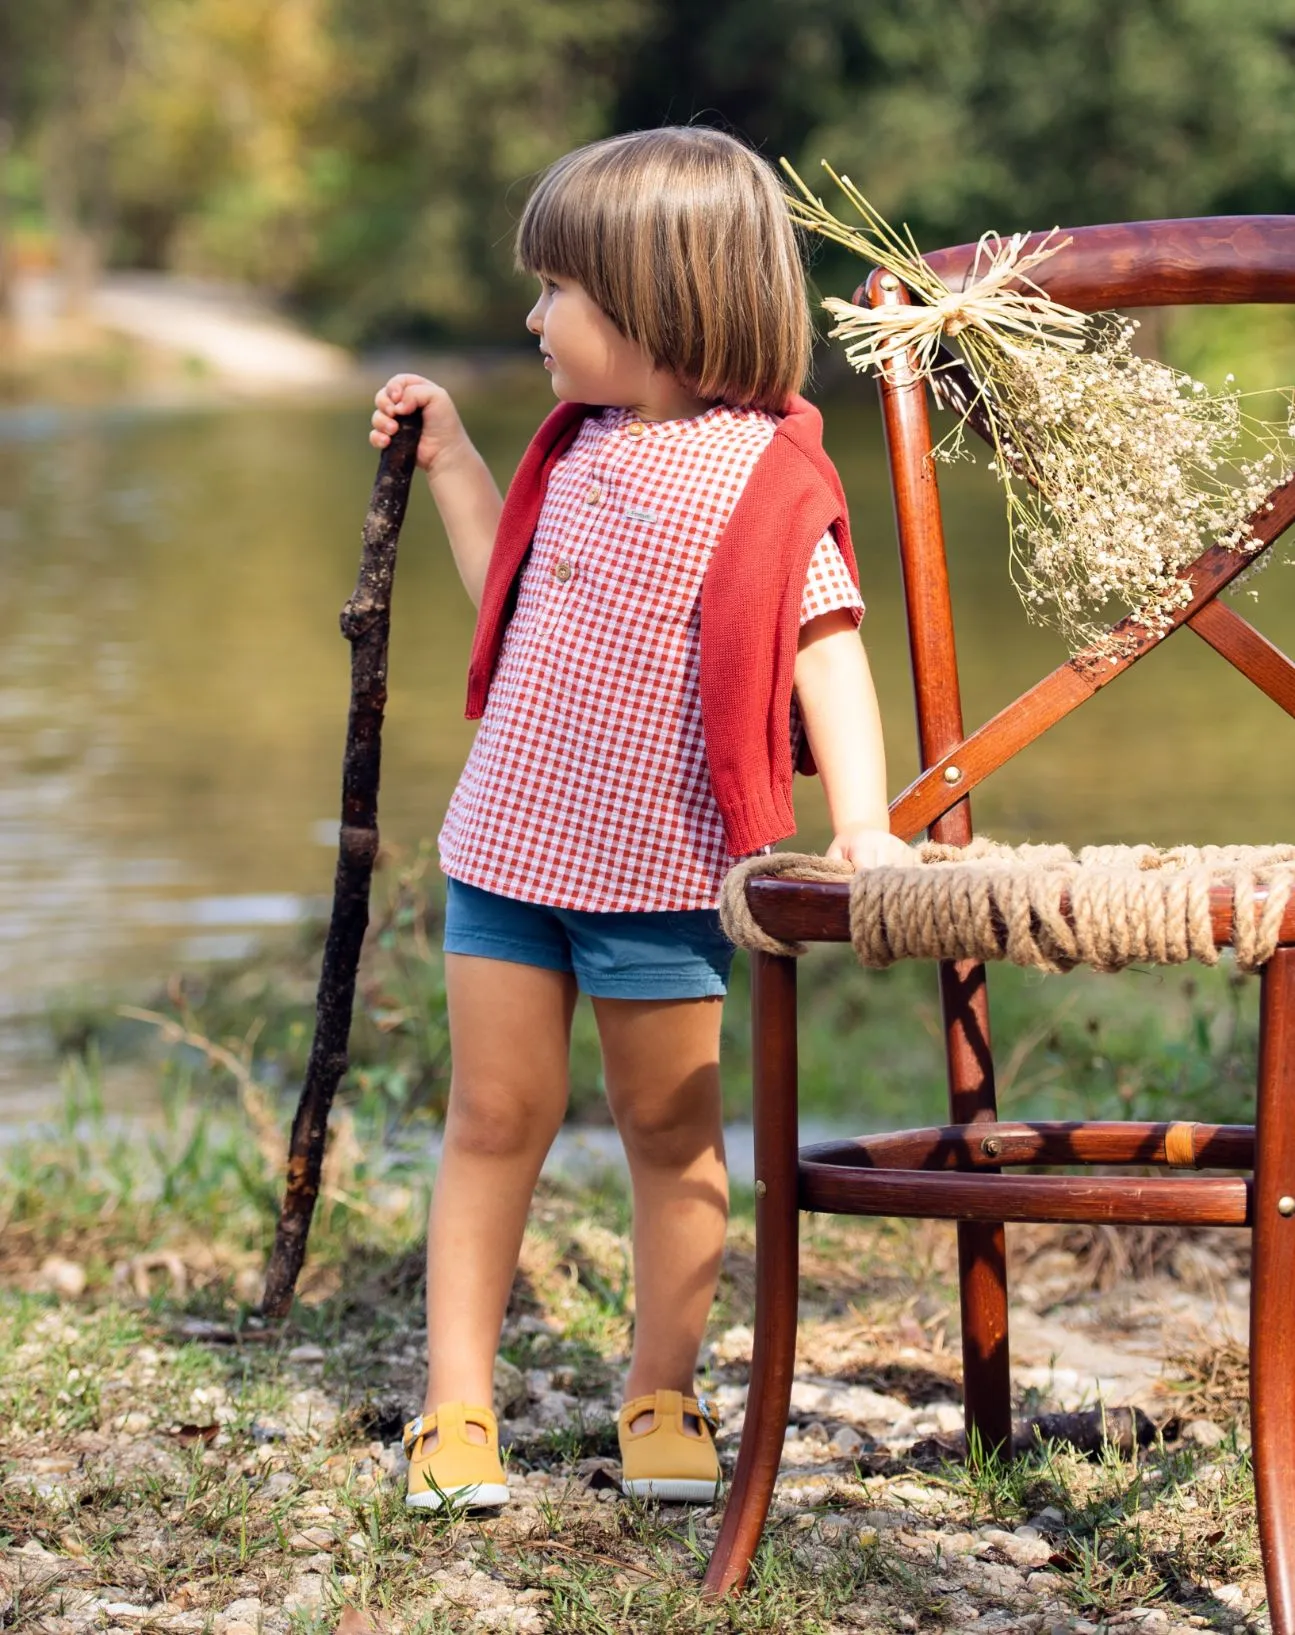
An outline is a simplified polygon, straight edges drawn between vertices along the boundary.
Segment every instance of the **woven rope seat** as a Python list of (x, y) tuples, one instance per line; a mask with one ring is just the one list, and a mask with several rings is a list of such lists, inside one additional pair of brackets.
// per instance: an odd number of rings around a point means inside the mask
[(805, 945), (781, 940), (762, 927), (747, 898), (750, 881), (763, 878), (838, 884), (849, 881), (849, 938), (862, 965), (882, 969), (902, 959), (1005, 961), (1049, 972), (1064, 972), (1083, 964), (1108, 973), (1136, 964), (1216, 963), (1219, 955), (1212, 908), (1220, 890), (1231, 896), (1231, 939), (1238, 969), (1254, 973), (1272, 957), (1295, 880), (1295, 845), (1156, 849), (1149, 845), (1088, 847), (1075, 854), (1063, 845), (1010, 846), (979, 837), (964, 847), (929, 842), (913, 847), (913, 865), (859, 870), (846, 863), (806, 854), (778, 853), (747, 859), (732, 870), (725, 883), (719, 912), (731, 941), (766, 954), (799, 955)]

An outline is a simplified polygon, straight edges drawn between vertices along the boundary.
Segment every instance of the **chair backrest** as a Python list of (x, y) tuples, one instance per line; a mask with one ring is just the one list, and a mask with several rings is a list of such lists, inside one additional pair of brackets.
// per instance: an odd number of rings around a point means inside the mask
[[(971, 833), (965, 800), (971, 789), (1053, 725), (1130, 668), (1165, 637), (1126, 618), (1118, 627), (1120, 655), (1080, 653), (1045, 677), (971, 734), (964, 735), (944, 538), (924, 386), (895, 369), (880, 385), (895, 505), (917, 707), (921, 773), (892, 807), (892, 825), (908, 839), (931, 826), (936, 837), (958, 843)], [(1038, 269), (1038, 283), (1054, 299), (1084, 312), (1131, 306), (1295, 302), (1295, 216), (1210, 218), (1085, 227), (1062, 234), (1070, 241)], [(1189, 569), (1193, 597), (1173, 615), (1173, 630), (1188, 626), (1286, 711), (1295, 716), (1295, 665), (1233, 610), (1217, 600), (1218, 594), (1295, 521), (1294, 480), (1276, 489), (1251, 520), (1261, 548), (1248, 554), (1211, 546)], [(963, 245), (926, 256), (933, 270), (954, 290), (964, 285), (975, 259), (976, 245)], [(877, 305), (908, 301), (897, 280), (875, 273), (855, 299)]]
[[(970, 790), (1138, 661), (1166, 637), (1127, 618), (1118, 625), (1119, 655), (1080, 653), (1058, 667), (968, 735), (964, 730), (947, 562), (925, 384), (897, 365), (879, 383), (894, 499), (915, 692), (921, 772), (892, 805), (892, 829), (909, 840), (928, 828), (933, 838), (960, 846), (971, 839)], [(1196, 219), (1084, 227), (1062, 234), (1070, 240), (1037, 270), (1037, 283), (1054, 299), (1082, 311), (1142, 306), (1295, 301), (1295, 216)], [(1188, 570), (1192, 599), (1174, 613), (1171, 632), (1187, 625), (1287, 712), (1295, 716), (1295, 664), (1217, 596), (1257, 555), (1210, 546)], [(952, 1118), (959, 1123), (996, 1116), (983, 967), (969, 964), (941, 969)], [(1262, 553), (1295, 521), (1294, 478), (1276, 490), (1250, 520)], [(954, 290), (965, 285), (978, 247), (964, 244), (925, 257), (935, 272)], [(876, 271), (855, 298), (858, 304), (906, 304), (910, 297), (895, 277)]]

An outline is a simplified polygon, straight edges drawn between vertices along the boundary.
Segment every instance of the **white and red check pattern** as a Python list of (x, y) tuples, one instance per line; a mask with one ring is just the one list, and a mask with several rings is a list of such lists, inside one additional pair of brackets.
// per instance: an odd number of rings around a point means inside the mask
[[(715, 907), (721, 881), (731, 864), (704, 754), (700, 703), (700, 593), (707, 562), (777, 421), (764, 412), (718, 406), (695, 418), (643, 423), (621, 408), (590, 416), (554, 468), (480, 727), (439, 836), (441, 868), (457, 880), (519, 900), (591, 911), (660, 911)], [(802, 605), (801, 622), (837, 608), (863, 609), (862, 600), (829, 533), (814, 550)]]

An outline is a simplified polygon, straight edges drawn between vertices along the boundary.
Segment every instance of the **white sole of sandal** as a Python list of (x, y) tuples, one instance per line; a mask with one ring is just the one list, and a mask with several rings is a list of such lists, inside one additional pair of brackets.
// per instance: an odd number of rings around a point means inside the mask
[(431, 1489), (415, 1494), (406, 1494), (406, 1507), (433, 1511), (447, 1507), (467, 1509), (498, 1507), (509, 1503), (510, 1495), (506, 1485), (486, 1483), (438, 1490)]
[(645, 1478), (621, 1481), (622, 1494), (631, 1497), (656, 1499), (668, 1502), (683, 1502), (700, 1503), (713, 1502), (718, 1494), (718, 1482), (696, 1479)]

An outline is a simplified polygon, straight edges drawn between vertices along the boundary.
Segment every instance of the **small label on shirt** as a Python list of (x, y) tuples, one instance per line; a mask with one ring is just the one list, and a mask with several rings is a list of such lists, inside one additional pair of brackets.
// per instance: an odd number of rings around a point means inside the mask
[(657, 520), (656, 514), (646, 508), (635, 506), (627, 506), (624, 513), (628, 519), (651, 524), (655, 524)]

